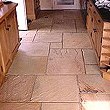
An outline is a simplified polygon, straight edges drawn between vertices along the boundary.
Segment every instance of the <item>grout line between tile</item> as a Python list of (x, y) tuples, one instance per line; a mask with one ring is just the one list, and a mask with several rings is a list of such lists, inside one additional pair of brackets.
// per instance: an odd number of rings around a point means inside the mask
[(64, 103), (62, 104), (69, 103), (80, 103), (78, 102), (73, 102), (75, 101), (71, 102), (73, 101), (69, 102), (70, 101), (64, 102), (57, 102), (51, 101), (53, 102), (30, 102), (33, 103), (43, 103), (41, 104), (46, 103)]
[(49, 45), (49, 50), (47, 58), (46, 70), (45, 75), (47, 75), (48, 64), (50, 51), (51, 42)]
[(40, 110), (42, 110), (42, 104), (41, 102)]
[(77, 33), (77, 29), (76, 20), (74, 18), (75, 24), (76, 33)]
[(63, 42), (64, 38), (63, 40), (64, 33), (62, 33), (62, 50), (63, 48), (63, 44), (64, 40)]
[(32, 43), (33, 43), (37, 34), (38, 33), (36, 33), (33, 38)]
[(79, 91), (79, 97), (80, 101), (79, 101), (81, 104), (81, 99), (80, 88), (79, 84), (78, 75), (76, 75), (77, 84)]
[(29, 102), (30, 101), (31, 101), (34, 90), (34, 87), (37, 79), (37, 75), (36, 77), (32, 88), (32, 93), (31, 94)]
[[(73, 73), (69, 74), (60, 74), (62, 73), (54, 75), (56, 74), (54, 73), (53, 75), (48, 73), (46, 73), (48, 77), (49, 76), (70, 76), (81, 75), (85, 75), (83, 74), (71, 74)], [(43, 75), (39, 75), (40, 76), (45, 76)], [(37, 75), (37, 76), (38, 76), (38, 75)]]
[(86, 69), (85, 64), (86, 66), (84, 58), (83, 50), (81, 48), (82, 56), (84, 65), (85, 75), (86, 73)]
[(52, 18), (52, 23), (50, 32), (52, 32), (54, 23), (54, 18)]

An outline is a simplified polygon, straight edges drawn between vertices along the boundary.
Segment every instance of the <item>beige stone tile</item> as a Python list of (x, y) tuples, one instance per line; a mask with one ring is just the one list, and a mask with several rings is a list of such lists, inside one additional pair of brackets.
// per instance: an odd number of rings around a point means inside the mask
[(73, 49), (51, 49), (50, 52), (48, 60), (47, 73), (48, 74), (55, 74), (53, 75), (58, 74), (83, 74), (85, 73), (84, 66), (83, 62), (82, 53), (80, 49), (79, 50)]
[(85, 64), (97, 64), (97, 59), (96, 58), (95, 51), (91, 49), (83, 49), (83, 53)]
[(26, 42), (33, 42), (34, 37), (22, 37), (21, 43)]
[(39, 103), (0, 103), (0, 110), (40, 110), (41, 104)]
[(59, 24), (63, 25), (61, 24), (68, 25), (75, 24), (75, 20), (73, 19), (69, 19), (71, 18), (66, 19), (62, 18), (64, 19), (60, 18), (54, 18), (53, 20), (53, 24)]
[(87, 34), (87, 30), (83, 20), (76, 20), (76, 24), (77, 32), (86, 32)]
[(98, 65), (85, 65), (86, 70), (86, 74), (100, 74), (100, 71)]
[(50, 32), (51, 31), (52, 21), (46, 19), (46, 20), (43, 19), (42, 21), (42, 17), (40, 20), (36, 20), (31, 23), (29, 27), (30, 30), (37, 30), (39, 32)]
[(38, 30), (39, 25), (35, 22), (32, 22), (28, 27), (29, 30), (39, 31)]
[(29, 32), (25, 31), (19, 31), (19, 35), (21, 38), (27, 36), (25, 35)]
[(38, 76), (36, 80), (36, 83), (35, 84), (33, 93), (31, 101), (34, 102), (79, 102), (79, 91), (77, 83), (76, 76)]
[(76, 32), (75, 24), (70, 24), (72, 25), (66, 24), (68, 25), (62, 24), (54, 24), (52, 28), (52, 32)]
[(42, 106), (42, 110), (81, 110), (80, 107), (79, 103), (43, 103)]
[(19, 51), (16, 56), (9, 70), (8, 74), (15, 75), (24, 75), (22, 74), (29, 75), (31, 74), (36, 75), (44, 75), (46, 71), (47, 61), (47, 57), (34, 57), (28, 56), (25, 52), (21, 52)]
[[(89, 35), (86, 33), (64, 33), (63, 36), (63, 47), (66, 48), (92, 48), (91, 41), (90, 43)], [(86, 41), (86, 42), (85, 43), (85, 41)]]
[(61, 42), (62, 40), (62, 33), (48, 32), (38, 32), (34, 40), (34, 42)]
[(82, 17), (81, 12), (80, 10), (64, 10), (63, 13), (64, 19), (69, 19), (67, 18), (74, 19), (81, 19), (82, 21)]
[(59, 19), (63, 18), (63, 11), (54, 11), (52, 15), (52, 18), (61, 18)]
[(27, 35), (26, 33), (26, 37), (35, 37), (36, 33), (36, 31), (32, 30), (30, 31), (28, 31)]
[(57, 10), (59, 11), (55, 10), (49, 11), (51, 10), (47, 11), (46, 11), (42, 10), (44, 11), (40, 13), (41, 15), (40, 19), (41, 17), (46, 18), (52, 18), (50, 19), (55, 18), (63, 18), (63, 11)]
[(32, 30), (30, 31), (19, 31), (19, 34), (21, 38), (31, 38), (32, 37), (33, 39), (36, 34), (36, 31)]
[(36, 76), (12, 76), (14, 75), (10, 76), (11, 75), (7, 76), (4, 83), (0, 89), (0, 102), (26, 102), (30, 100), (33, 88), (34, 83), (36, 78)]
[(110, 90), (109, 85), (110, 87), (110, 82), (109, 81), (102, 78), (101, 75), (79, 75), (78, 78), (78, 80), (80, 88), (80, 92), (83, 93), (95, 93), (99, 94), (97, 93), (106, 94), (110, 94)]
[(105, 94), (83, 94), (81, 95), (82, 101), (82, 105), (83, 109), (81, 110), (110, 110), (110, 95), (108, 94), (109, 95)]
[(50, 48), (60, 48), (61, 50), (62, 46), (62, 43), (51, 43)]
[(60, 19), (54, 19), (52, 28), (52, 32), (76, 32), (75, 21), (74, 20), (66, 19), (62, 19), (64, 20)]
[(48, 25), (42, 25), (42, 26), (38, 28), (38, 32), (51, 32), (52, 26)]
[(48, 56), (49, 50), (49, 43), (22, 43), (19, 49), (20, 52), (21, 50), (21, 52), (26, 54), (24, 55), (31, 56), (35, 56), (33, 57), (38, 56)]
[(38, 24), (39, 24), (52, 25), (53, 18), (47, 17), (41, 17), (41, 18), (34, 21), (35, 22)]

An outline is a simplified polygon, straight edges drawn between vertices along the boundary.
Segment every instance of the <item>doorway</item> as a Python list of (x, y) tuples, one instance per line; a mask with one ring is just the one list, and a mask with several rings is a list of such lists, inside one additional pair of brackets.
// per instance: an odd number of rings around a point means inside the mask
[(58, 10), (67, 9), (80, 9), (80, 7), (79, 0), (40, 0), (41, 11), (42, 10), (57, 10), (60, 9)]
[(76, 1), (74, 0), (53, 0), (53, 9), (77, 9)]

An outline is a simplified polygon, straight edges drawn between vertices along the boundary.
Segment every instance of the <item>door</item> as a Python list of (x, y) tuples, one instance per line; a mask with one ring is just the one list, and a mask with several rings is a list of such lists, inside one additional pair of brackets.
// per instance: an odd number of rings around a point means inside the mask
[(80, 7), (79, 0), (53, 0), (53, 9), (79, 9)]

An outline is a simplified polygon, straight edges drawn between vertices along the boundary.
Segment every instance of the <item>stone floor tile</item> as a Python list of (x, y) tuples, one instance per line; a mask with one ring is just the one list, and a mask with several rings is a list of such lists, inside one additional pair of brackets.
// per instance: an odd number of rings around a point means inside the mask
[(110, 110), (110, 94), (81, 94), (82, 104), (82, 110)]
[(62, 46), (62, 43), (51, 43), (50, 47), (51, 49), (54, 48), (60, 48), (61, 50)]
[(98, 65), (85, 65), (86, 70), (86, 74), (100, 74), (100, 71)]
[(21, 43), (33, 42), (34, 38), (35, 37), (22, 37)]
[(80, 49), (76, 50), (78, 49), (51, 49), (50, 52), (48, 60), (47, 73), (48, 74), (55, 74), (53, 75), (58, 74), (74, 74), (72, 75), (77, 74), (83, 74), (85, 73), (84, 66), (83, 62), (82, 53)]
[(79, 102), (79, 90), (78, 88), (76, 76), (38, 76), (36, 80), (36, 83), (35, 84), (33, 93), (31, 101), (34, 102)]
[(49, 50), (49, 43), (22, 43), (20, 47), (19, 46), (19, 51), (21, 51), (21, 52), (26, 54), (24, 55), (31, 56), (35, 56), (33, 57), (40, 56), (48, 56)]
[(40, 18), (63, 18), (63, 11), (57, 10), (59, 11), (55, 10), (51, 10), (53, 11), (49, 10), (50, 11), (42, 10), (44, 11), (41, 10), (40, 14)]
[(23, 52), (18, 52), (18, 53), (15, 58), (9, 70), (8, 74), (15, 75), (25, 75), (23, 74), (30, 75), (30, 74), (37, 75), (44, 75), (46, 72), (47, 67), (46, 69), (47, 65), (47, 57), (32, 57), (25, 54), (27, 53)]
[(80, 12), (80, 10), (64, 10), (63, 13), (64, 19), (69, 19), (67, 18), (74, 19), (78, 19), (82, 20), (81, 10)]
[[(88, 34), (86, 33), (64, 33), (63, 36), (63, 48), (92, 48), (91, 42)], [(85, 43), (85, 41), (86, 41), (86, 42)]]
[(40, 27), (39, 27), (37, 32), (51, 32), (52, 26), (50, 25), (44, 25)]
[(83, 53), (85, 64), (97, 64), (97, 59), (96, 58), (95, 51), (91, 49), (83, 49)]
[(95, 93), (99, 94), (97, 93), (101, 94), (99, 93), (104, 94), (110, 94), (110, 90), (109, 85), (110, 87), (110, 82), (109, 81), (102, 78), (101, 75), (80, 75), (79, 74), (78, 79), (80, 90), (81, 93), (92, 93), (97, 94)]
[(54, 18), (53, 20), (53, 24), (68, 25), (74, 24), (73, 25), (75, 24), (75, 20), (73, 19), (69, 19), (71, 18), (66, 19), (62, 18), (64, 19), (60, 18)]
[(26, 31), (19, 31), (19, 34), (20, 38), (25, 37), (26, 36), (28, 32)]
[(52, 32), (76, 32), (76, 29), (74, 25), (70, 26), (71, 25), (64, 25), (54, 24), (52, 28)]
[(32, 21), (37, 23), (35, 24), (43, 24), (48, 25), (52, 25), (53, 19), (54, 18), (46, 17), (41, 17), (41, 18), (34, 21)]
[(29, 30), (25, 37), (35, 37), (36, 33), (36, 31), (32, 30), (30, 32)]
[(82, 110), (80, 108), (80, 104), (78, 103), (42, 103), (42, 110)]
[(6, 78), (4, 83), (0, 89), (0, 102), (25, 102), (30, 101), (31, 96), (33, 88), (34, 83), (36, 78), (36, 76), (20, 76), (16, 75), (18, 76), (10, 75), (12, 76), (8, 75)]
[(34, 42), (61, 42), (62, 40), (62, 33), (48, 32), (38, 32), (36, 36), (35, 37)]
[(66, 19), (61, 20), (63, 19), (56, 19), (56, 21), (55, 19), (52, 27), (52, 30), (50, 31), (55, 32), (76, 32), (75, 21), (74, 20)]
[(26, 38), (24, 37), (29, 38), (27, 37), (31, 38), (32, 37), (33, 39), (36, 34), (36, 31), (32, 30), (28, 30), (30, 31), (19, 31), (19, 34), (21, 38)]
[(39, 103), (0, 103), (0, 110), (40, 110), (41, 104)]
[(29, 30), (36, 30), (40, 32), (40, 31), (43, 32), (50, 32), (51, 30), (52, 22), (49, 23), (48, 20), (44, 20), (38, 21), (36, 20), (32, 22), (29, 26)]
[(76, 20), (76, 26), (78, 34), (80, 32), (86, 32), (87, 34), (87, 30), (85, 24), (83, 20)]

